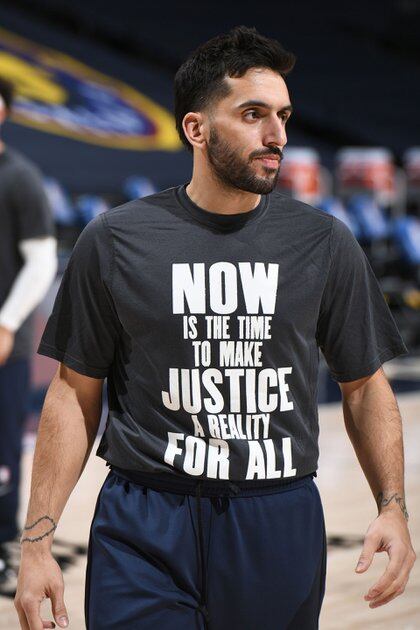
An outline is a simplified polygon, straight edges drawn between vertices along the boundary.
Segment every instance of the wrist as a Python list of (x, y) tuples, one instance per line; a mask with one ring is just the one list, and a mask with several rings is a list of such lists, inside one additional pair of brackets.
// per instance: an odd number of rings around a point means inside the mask
[(20, 544), (21, 553), (21, 557), (44, 557), (52, 555), (51, 547), (52, 549), (52, 539), (48, 540), (44, 539), (39, 541), (33, 542), (26, 541), (22, 543), (22, 538)]
[(57, 525), (53, 519), (48, 515), (44, 515), (33, 522), (24, 526), (20, 538), (20, 544), (22, 553), (29, 553), (46, 554), (51, 553), (52, 542), (52, 538)]
[(393, 492), (385, 493), (381, 491), (376, 497), (376, 501), (378, 509), (378, 515), (386, 513), (397, 514), (403, 517), (407, 522), (409, 518), (409, 515), (406, 507), (404, 493), (397, 492)]

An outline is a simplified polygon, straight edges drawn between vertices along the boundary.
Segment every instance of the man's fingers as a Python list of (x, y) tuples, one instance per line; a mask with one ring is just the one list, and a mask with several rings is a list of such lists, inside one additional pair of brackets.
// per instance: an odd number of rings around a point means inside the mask
[(389, 588), (393, 582), (399, 579), (401, 580), (401, 574), (404, 567), (404, 562), (407, 555), (404, 548), (395, 546), (388, 551), (390, 559), (386, 569), (384, 573), (378, 581), (378, 582), (371, 587), (365, 597), (367, 599), (371, 599), (376, 598)]
[(68, 626), (68, 616), (66, 608), (64, 601), (64, 587), (65, 586), (61, 585), (51, 592), (52, 609), (55, 621), (60, 627), (64, 628)]
[(367, 595), (365, 595), (365, 599), (370, 602), (370, 607), (375, 607), (386, 603), (395, 597), (399, 595), (404, 591), (409, 578), (409, 575), (414, 563), (415, 558), (412, 553), (408, 552), (404, 558), (403, 565), (397, 578), (381, 593), (375, 594), (376, 587), (372, 587)]
[(369, 606), (371, 608), (375, 608), (379, 606), (383, 605), (400, 595), (404, 592), (406, 585), (408, 581), (408, 573), (406, 573), (402, 579), (397, 580), (392, 583), (390, 587), (383, 592), (380, 596), (370, 601)]
[(368, 592), (365, 596), (365, 599), (370, 600), (375, 598), (381, 595), (399, 578), (400, 563), (396, 561), (390, 561), (384, 573), (376, 584), (371, 587)]
[(40, 615), (40, 602), (34, 598), (30, 597), (22, 597), (22, 601), (21, 599), (23, 609), (26, 616), (29, 627), (29, 630), (43, 630), (43, 624)]
[(43, 629), (54, 629), (56, 626), (55, 622), (51, 620), (42, 620), (41, 617), (39, 604), (36, 599), (30, 599), (28, 598), (23, 600), (26, 604), (24, 609), (23, 604), (15, 602), (15, 606), (19, 619), (21, 630), (38, 630), (38, 628)]
[(18, 605), (15, 605), (18, 614), (20, 625), (21, 630), (29, 630), (29, 627), (25, 613), (22, 608)]
[(363, 548), (356, 567), (356, 572), (360, 573), (365, 571), (368, 569), (379, 546), (380, 540), (378, 537), (371, 534), (368, 534), (365, 536)]

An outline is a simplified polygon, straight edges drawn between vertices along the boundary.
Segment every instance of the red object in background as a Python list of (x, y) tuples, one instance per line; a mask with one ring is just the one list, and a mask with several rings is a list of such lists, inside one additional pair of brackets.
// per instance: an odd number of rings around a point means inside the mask
[(385, 148), (346, 147), (340, 150), (337, 154), (336, 178), (339, 191), (343, 196), (360, 192), (368, 192), (373, 194), (379, 203), (386, 205), (393, 202), (396, 194), (395, 167), (391, 152)]
[(316, 203), (322, 195), (321, 167), (318, 154), (314, 149), (307, 147), (288, 147), (284, 152), (284, 159), (281, 164), (278, 185), (279, 190), (290, 192), (291, 196), (307, 203)]

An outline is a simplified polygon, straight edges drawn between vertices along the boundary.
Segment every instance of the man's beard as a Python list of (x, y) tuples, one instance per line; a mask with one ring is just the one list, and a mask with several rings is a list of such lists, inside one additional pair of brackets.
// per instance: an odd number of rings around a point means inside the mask
[[(280, 169), (280, 160), (278, 168), (267, 170), (267, 174), (265, 177), (256, 175), (251, 166), (251, 162), (246, 162), (238, 156), (228, 143), (221, 139), (216, 130), (212, 127), (210, 134), (208, 145), (208, 157), (214, 172), (221, 181), (227, 186), (250, 192), (257, 194), (266, 194), (272, 192), (276, 185), (278, 180)], [(271, 154), (277, 154), (282, 159), (282, 152), (278, 149), (267, 149), (265, 155)], [(263, 156), (265, 154), (261, 154), (250, 156), (253, 158)]]

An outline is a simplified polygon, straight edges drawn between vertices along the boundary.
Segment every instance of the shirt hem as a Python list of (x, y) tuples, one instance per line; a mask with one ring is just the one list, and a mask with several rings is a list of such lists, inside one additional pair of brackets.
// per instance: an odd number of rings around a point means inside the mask
[(115, 475), (139, 485), (160, 491), (195, 495), (199, 485), (201, 496), (209, 497), (230, 494), (232, 486), (236, 486), (233, 494), (237, 496), (255, 496), (274, 493), (294, 488), (306, 482), (316, 476), (316, 470), (298, 476), (275, 479), (253, 480), (238, 480), (230, 479), (218, 480), (206, 478), (195, 478), (185, 477), (180, 479), (168, 473), (149, 473), (120, 468), (111, 464), (110, 469)]

